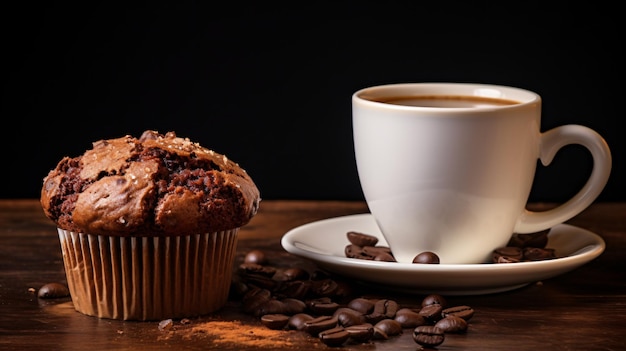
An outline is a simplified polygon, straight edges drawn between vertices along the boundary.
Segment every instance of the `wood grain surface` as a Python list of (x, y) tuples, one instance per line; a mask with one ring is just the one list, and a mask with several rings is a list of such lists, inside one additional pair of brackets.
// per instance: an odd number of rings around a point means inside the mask
[[(298, 331), (270, 331), (261, 324), (258, 318), (244, 312), (239, 301), (234, 299), (217, 313), (192, 319), (186, 325), (177, 320), (169, 330), (159, 330), (159, 321), (141, 322), (109, 320), (82, 315), (73, 309), (71, 298), (43, 299), (37, 297), (37, 290), (46, 283), (57, 282), (66, 283), (61, 253), (55, 226), (44, 216), (37, 200), (32, 199), (0, 200), (0, 350), (98, 350), (103, 349), (126, 350), (255, 350), (259, 349), (278, 350), (419, 350), (420, 346), (413, 341), (411, 329), (386, 340), (332, 347), (326, 346), (317, 338)], [(606, 250), (600, 257), (571, 272), (512, 291), (488, 295), (447, 297), (449, 304), (468, 305), (476, 311), (465, 334), (448, 335), (440, 350), (626, 350), (626, 271), (622, 268), (626, 259), (626, 203), (596, 203), (568, 223), (595, 232), (606, 241)], [(280, 245), (281, 236), (291, 228), (313, 221), (337, 216), (368, 212), (363, 202), (319, 201), (287, 201), (273, 200), (262, 202), (260, 211), (240, 233), (236, 266), (251, 249), (265, 250), (274, 265), (282, 267), (299, 266), (312, 270), (317, 269), (311, 262), (287, 253)], [(424, 296), (398, 293), (350, 282), (356, 295), (378, 296), (395, 300), (402, 306), (413, 307), (419, 305)], [(240, 337), (228, 338), (219, 332), (227, 330), (237, 333), (241, 332)], [(552, 204), (532, 204), (533, 209), (548, 208)]]

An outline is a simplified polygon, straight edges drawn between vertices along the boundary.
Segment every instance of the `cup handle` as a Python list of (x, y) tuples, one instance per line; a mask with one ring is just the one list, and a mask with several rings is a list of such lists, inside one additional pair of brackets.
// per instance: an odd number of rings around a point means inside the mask
[(525, 210), (518, 219), (514, 228), (514, 233), (531, 233), (544, 230), (565, 222), (586, 209), (599, 195), (606, 185), (611, 171), (612, 161), (610, 150), (605, 140), (595, 131), (587, 127), (579, 125), (562, 125), (541, 134), (540, 159), (544, 166), (549, 165), (558, 151), (564, 146), (572, 144), (580, 144), (589, 150), (593, 159), (593, 167), (589, 178), (579, 192), (566, 202), (552, 209), (544, 211), (533, 211)]

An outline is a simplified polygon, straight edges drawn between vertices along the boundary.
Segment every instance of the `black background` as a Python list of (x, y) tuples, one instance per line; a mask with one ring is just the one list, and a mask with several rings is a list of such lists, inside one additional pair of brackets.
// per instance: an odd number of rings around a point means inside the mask
[[(72, 3), (3, 3), (1, 7), (2, 25), (2, 182), (0, 198), (38, 197), (43, 177), (64, 156), (76, 156), (91, 146), (92, 141), (130, 135), (139, 136), (143, 130), (173, 131), (224, 154), (242, 165), (255, 180), (264, 199), (362, 199), (353, 153), (351, 129), (351, 93), (367, 86), (387, 83), (449, 81), (511, 85), (535, 91), (543, 97), (542, 131), (563, 124), (584, 124), (603, 135), (613, 153), (613, 172), (599, 201), (625, 201), (624, 178), (624, 49), (622, 12), (615, 6), (596, 1), (577, 5), (540, 2), (418, 2), (285, 2), (274, 6), (261, 2), (196, 2), (144, 3), (87, 1)], [(590, 155), (579, 146), (567, 146), (548, 168), (539, 167), (530, 201), (563, 201), (576, 192), (587, 178), (591, 165)]]

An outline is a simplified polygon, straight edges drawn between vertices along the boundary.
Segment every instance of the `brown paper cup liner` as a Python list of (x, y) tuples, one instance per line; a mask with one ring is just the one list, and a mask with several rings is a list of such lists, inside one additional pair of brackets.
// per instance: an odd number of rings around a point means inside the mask
[(104, 318), (123, 320), (156, 320), (197, 316), (211, 313), (223, 307), (227, 300), (232, 277), (232, 267), (235, 256), (238, 228), (226, 231), (186, 236), (158, 237), (120, 237), (83, 234), (58, 229), (69, 290), (75, 309), (83, 314)]

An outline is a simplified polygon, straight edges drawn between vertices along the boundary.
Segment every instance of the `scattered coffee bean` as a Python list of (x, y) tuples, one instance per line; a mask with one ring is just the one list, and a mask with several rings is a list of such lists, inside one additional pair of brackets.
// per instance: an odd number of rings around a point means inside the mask
[(387, 340), (389, 337), (384, 330), (383, 330), (378, 327), (374, 326), (373, 329), (374, 330), (373, 334), (372, 339), (377, 340)]
[(381, 255), (388, 255), (392, 256), (391, 251), (389, 247), (381, 246), (363, 246), (362, 248), (364, 256), (365, 255), (374, 258)]
[(524, 259), (530, 261), (534, 261), (547, 260), (556, 258), (555, 251), (554, 249), (546, 248), (525, 247), (523, 250)]
[(543, 248), (547, 245), (548, 239), (548, 235), (551, 229), (547, 229), (539, 232), (525, 234), (513, 233), (513, 234), (508, 243), (507, 246), (510, 246), (522, 248), (529, 247)]
[(327, 297), (325, 300), (319, 301), (320, 299), (313, 300), (307, 303), (307, 307), (313, 312), (319, 315), (332, 315), (340, 306), (338, 303), (334, 302)]
[(414, 328), (418, 326), (427, 324), (427, 320), (421, 315), (417, 312), (409, 308), (402, 308), (397, 311), (395, 318), (394, 319), (400, 323), (403, 328)]
[(267, 314), (262, 316), (261, 315), (261, 320), (262, 324), (269, 328), (269, 329), (278, 330), (284, 329), (286, 327), (290, 317), (284, 314)]
[(453, 315), (449, 315), (443, 318), (436, 322), (435, 327), (439, 328), (445, 332), (443, 333), (461, 333), (467, 331), (468, 325), (466, 320), (460, 317)]
[(246, 293), (242, 299), (242, 306), (245, 312), (254, 314), (259, 315), (255, 312), (268, 301), (272, 299), (272, 294), (270, 290), (261, 288), (253, 288)]
[(523, 252), (521, 248), (512, 246), (508, 246), (506, 247), (498, 248), (493, 251), (493, 263), (514, 263), (519, 262), (523, 260)]
[(394, 318), (396, 313), (398, 309), (398, 305), (395, 301), (386, 299), (381, 299), (374, 302), (374, 307), (371, 313), (367, 314), (365, 317), (367, 321), (374, 324), (381, 320), (386, 319)]
[(287, 326), (290, 330), (291, 329), (300, 331), (304, 329), (305, 325), (305, 323), (313, 319), (314, 317), (306, 313), (299, 313), (290, 317), (288, 321)]
[(419, 254), (415, 256), (412, 262), (412, 263), (421, 264), (438, 264), (440, 263), (440, 259), (437, 254), (434, 253), (429, 251), (424, 252), (420, 253)]
[(330, 279), (325, 279), (312, 282), (311, 288), (313, 293), (318, 296), (333, 296), (339, 290), (339, 286), (335, 280), (328, 278)]
[(276, 268), (269, 266), (263, 265), (256, 263), (252, 263), (246, 262), (248, 263), (243, 263), (238, 267), (244, 273), (248, 275), (260, 275), (266, 277), (273, 277), (276, 273)]
[(342, 326), (338, 326), (333, 328), (322, 331), (317, 335), (323, 343), (329, 346), (339, 346), (345, 343), (350, 337), (350, 333), (345, 330)]
[(261, 288), (273, 291), (279, 283), (270, 276), (259, 274), (249, 274), (243, 278), (249, 286)]
[[(492, 255), (491, 263), (512, 263), (545, 260), (557, 258), (554, 250), (546, 247), (548, 240), (549, 229), (540, 232), (525, 234), (513, 233), (507, 245), (507, 246), (495, 249)], [(350, 231), (346, 233), (351, 244), (346, 245), (344, 249), (344, 253), (346, 257), (350, 258), (388, 262), (397, 262), (390, 248), (385, 246), (376, 246), (378, 240), (375, 236), (360, 232)], [(415, 256), (412, 263), (421, 264), (440, 264), (440, 259), (435, 252), (426, 251)]]
[(461, 306), (457, 306), (446, 308), (442, 310), (441, 314), (444, 318), (450, 316), (456, 316), (462, 318), (467, 321), (468, 321), (473, 317), (474, 313), (474, 309), (470, 306), (460, 305)]
[[(435, 347), (443, 342), (445, 333), (460, 333), (466, 331), (469, 325), (467, 321), (473, 316), (474, 310), (468, 306), (447, 307), (446, 299), (437, 293), (424, 296), (419, 307), (402, 307), (394, 300), (382, 297), (355, 297), (350, 282), (323, 271), (309, 272), (299, 267), (277, 267), (250, 262), (243, 262), (237, 269), (233, 278), (233, 286), (237, 286), (237, 292), (230, 296), (241, 298), (241, 307), (244, 312), (259, 317), (261, 323), (268, 328), (278, 330), (296, 330), (318, 337), (326, 346), (339, 347), (347, 343), (367, 343), (377, 340), (386, 340), (403, 333), (404, 329), (413, 328), (413, 338), (419, 344), (425, 347)], [(390, 252), (387, 247), (365, 246), (368, 257), (375, 257), (374, 252), (381, 253)], [(259, 251), (255, 255), (262, 255)]]
[(373, 257), (374, 262), (375, 261), (390, 262), (396, 262), (395, 257), (393, 257), (390, 253), (382, 252)]
[(419, 326), (414, 329), (413, 334), (413, 338), (415, 342), (422, 346), (429, 347), (435, 347), (443, 343), (445, 336), (444, 331), (434, 326)]
[(357, 297), (348, 302), (347, 307), (359, 312), (363, 314), (368, 314), (372, 312), (374, 308), (376, 302), (370, 299), (359, 297)]
[(340, 307), (334, 312), (333, 316), (337, 318), (338, 324), (344, 327), (349, 327), (354, 325), (358, 325), (366, 323), (365, 315), (353, 309), (345, 307)]
[(319, 316), (307, 321), (305, 321), (302, 330), (310, 334), (315, 336), (319, 334), (320, 332), (336, 327), (338, 322), (337, 318), (332, 316)]
[(442, 312), (443, 308), (442, 305), (438, 304), (431, 304), (423, 307), (419, 310), (418, 314), (424, 317), (429, 323), (433, 324), (437, 322), (438, 320), (442, 318)]
[(308, 280), (297, 280), (293, 281), (280, 282), (281, 284), (276, 285), (273, 291), (275, 295), (295, 298), (302, 299), (309, 295), (312, 287), (312, 282)]
[(67, 297), (70, 295), (69, 289), (63, 284), (54, 282), (52, 283), (48, 283), (39, 288), (38, 293), (39, 298), (47, 299)]
[(378, 329), (383, 331), (388, 337), (393, 336), (399, 335), (402, 333), (402, 329), (403, 329), (401, 324), (393, 319), (382, 319), (374, 325), (374, 328), (378, 328)]
[(266, 314), (280, 314), (287, 313), (287, 308), (285, 304), (281, 301), (271, 298), (263, 303), (256, 307), (252, 312), (252, 314), (258, 317), (262, 316)]
[(447, 306), (447, 302), (446, 299), (442, 296), (438, 294), (430, 294), (425, 297), (422, 301), (421, 306), (424, 307), (432, 304), (436, 304), (440, 305), (444, 308), (448, 307)]
[(347, 232), (347, 237), (350, 243), (361, 247), (368, 246), (376, 246), (379, 240), (378, 238), (372, 235), (353, 231)]
[(511, 263), (546, 260), (556, 258), (555, 250), (550, 248), (526, 247), (522, 248), (518, 247), (508, 246), (494, 250), (492, 259), (493, 263)]
[(283, 277), (283, 280), (291, 281), (296, 280), (307, 280), (309, 277), (309, 273), (305, 270), (301, 268), (297, 267), (291, 267), (282, 271), (281, 277)]
[(356, 342), (361, 343), (367, 342), (373, 338), (374, 332), (374, 326), (369, 323), (364, 323), (362, 324), (352, 325), (344, 328), (345, 331), (349, 333), (351, 339)]
[(267, 256), (266, 258), (265, 252), (261, 251), (262, 250), (254, 249), (256, 250), (252, 250), (247, 253), (244, 259), (244, 263), (251, 263), (255, 264), (264, 265), (268, 263)]
[(284, 309), (284, 313), (291, 315), (299, 313), (304, 313), (307, 308), (307, 307), (304, 301), (294, 298), (285, 298), (280, 301), (283, 303)]
[(353, 258), (366, 260), (370, 260), (392, 262), (396, 262), (396, 261), (388, 247), (380, 246), (360, 246), (353, 244), (348, 244), (344, 249), (345, 256), (349, 258)]

